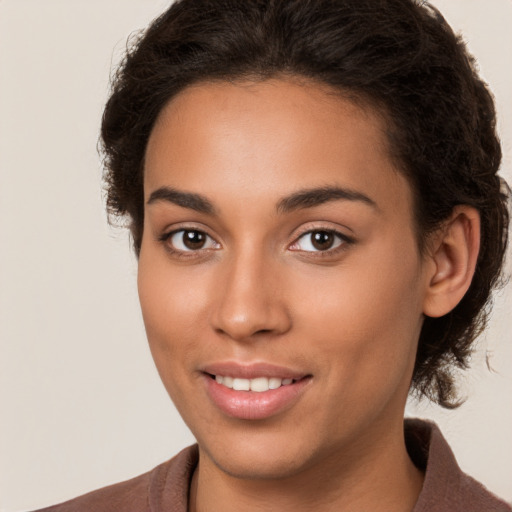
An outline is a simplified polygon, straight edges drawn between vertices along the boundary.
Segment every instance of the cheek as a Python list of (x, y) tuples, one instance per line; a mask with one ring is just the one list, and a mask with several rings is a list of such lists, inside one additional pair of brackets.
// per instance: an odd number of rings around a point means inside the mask
[(204, 324), (207, 294), (204, 288), (199, 287), (200, 279), (190, 279), (187, 273), (173, 267), (156, 257), (150, 258), (141, 252), (138, 274), (138, 289), (140, 302), (149, 345), (157, 368), (166, 386), (171, 385), (169, 375), (177, 376), (192, 364), (191, 356), (201, 344), (199, 333), (206, 328)]
[[(382, 381), (388, 379), (398, 381), (411, 371), (416, 349), (416, 344), (422, 322), (421, 305), (421, 290), (419, 278), (419, 263), (413, 250), (408, 258), (403, 258), (398, 270), (394, 252), (389, 249), (371, 253), (371, 262), (365, 256), (322, 276), (317, 274), (313, 280), (303, 275), (301, 279), (302, 288), (309, 291), (297, 296), (302, 298), (295, 303), (296, 318), (304, 331), (306, 340), (311, 340), (315, 351), (315, 357), (352, 386), (363, 384), (369, 388), (382, 386)], [(339, 379), (330, 379), (333, 383)]]
[(140, 255), (137, 280), (139, 297), (146, 327), (153, 331), (162, 333), (168, 330), (172, 332), (177, 328), (186, 328), (186, 320), (203, 309), (207, 295), (201, 275), (199, 270), (169, 264), (168, 259), (163, 251), (152, 250), (151, 246), (147, 251), (143, 249)]

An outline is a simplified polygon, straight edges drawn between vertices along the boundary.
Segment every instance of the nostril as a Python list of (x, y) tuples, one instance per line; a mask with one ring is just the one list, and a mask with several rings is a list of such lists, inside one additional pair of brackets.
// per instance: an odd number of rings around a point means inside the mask
[(254, 333), (255, 335), (262, 334), (267, 334), (272, 332), (272, 330), (270, 329), (262, 329), (260, 330), (259, 330)]
[(291, 320), (287, 312), (282, 304), (255, 304), (254, 306), (246, 304), (244, 300), (239, 300), (235, 297), (229, 300), (225, 299), (212, 313), (211, 325), (216, 333), (221, 336), (226, 336), (234, 340), (240, 341), (244, 341), (258, 340), (287, 332), (291, 326)]

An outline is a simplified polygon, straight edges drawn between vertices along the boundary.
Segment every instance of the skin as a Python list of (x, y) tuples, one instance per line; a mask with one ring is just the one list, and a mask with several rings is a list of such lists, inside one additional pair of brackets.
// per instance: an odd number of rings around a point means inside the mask
[[(455, 276), (450, 260), (456, 251), (439, 241), (431, 256), (420, 255), (413, 221), (411, 188), (389, 158), (382, 117), (335, 94), (317, 84), (277, 79), (254, 83), (209, 83), (189, 87), (172, 99), (159, 116), (148, 143), (144, 173), (145, 220), (137, 284), (150, 347), (164, 386), (199, 443), (200, 461), (193, 478), (190, 510), (343, 510), (411, 511), (420, 491), (423, 477), (407, 456), (403, 436), (403, 415), (424, 313), (442, 314), (456, 299), (439, 305), (433, 290), (447, 298), (446, 276)], [(250, 420), (229, 417), (212, 402), (205, 389), (204, 366), (220, 361), (277, 364), (311, 376), (298, 400), (270, 418)], [(302, 190), (336, 186), (368, 198), (332, 198), (314, 206), (277, 210), (283, 198)], [(154, 193), (164, 188), (205, 196), (215, 212), (199, 211)], [(463, 211), (454, 216), (451, 239), (462, 240), (474, 231), (477, 219)], [(182, 244), (181, 228), (206, 233), (206, 244), (191, 251)], [(310, 243), (312, 231), (337, 231), (332, 249), (319, 250)]]

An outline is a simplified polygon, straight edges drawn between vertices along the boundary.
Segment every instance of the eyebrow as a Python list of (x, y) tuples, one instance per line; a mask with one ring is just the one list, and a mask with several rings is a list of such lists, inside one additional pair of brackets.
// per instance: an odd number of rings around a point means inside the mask
[[(343, 200), (361, 202), (378, 210), (377, 204), (371, 198), (360, 192), (345, 188), (334, 186), (326, 186), (315, 188), (301, 190), (283, 198), (277, 204), (276, 209), (278, 213), (286, 213), (302, 209), (311, 208), (335, 200)], [(200, 194), (181, 191), (168, 187), (162, 187), (152, 192), (147, 202), (148, 205), (161, 201), (173, 203), (181, 207), (193, 210), (202, 213), (210, 215), (215, 215), (217, 210), (211, 201), (207, 198)]]
[(161, 201), (172, 203), (185, 208), (210, 215), (214, 215), (216, 210), (212, 202), (204, 196), (199, 194), (181, 191), (168, 187), (162, 187), (152, 192), (147, 202), (148, 205)]
[(285, 213), (301, 209), (311, 208), (330, 201), (339, 200), (343, 200), (361, 202), (378, 210), (377, 204), (371, 198), (360, 192), (345, 188), (334, 186), (326, 186), (317, 188), (300, 190), (280, 200), (277, 206), (278, 213)]

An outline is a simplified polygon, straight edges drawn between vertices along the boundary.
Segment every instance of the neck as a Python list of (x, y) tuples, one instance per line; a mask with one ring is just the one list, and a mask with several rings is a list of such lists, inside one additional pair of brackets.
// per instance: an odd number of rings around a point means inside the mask
[(344, 450), (312, 462), (309, 466), (298, 473), (277, 479), (243, 479), (226, 473), (200, 450), (200, 459), (192, 480), (189, 512), (206, 512), (217, 510), (227, 512), (243, 510), (248, 512), (265, 510), (270, 511), (293, 510), (297, 512), (309, 510), (349, 512), (371, 510), (377, 512), (412, 512), (421, 489), (423, 476), (410, 460), (405, 445), (402, 424), (389, 435), (380, 437), (377, 444), (374, 438), (368, 439), (352, 449), (353, 454)]

